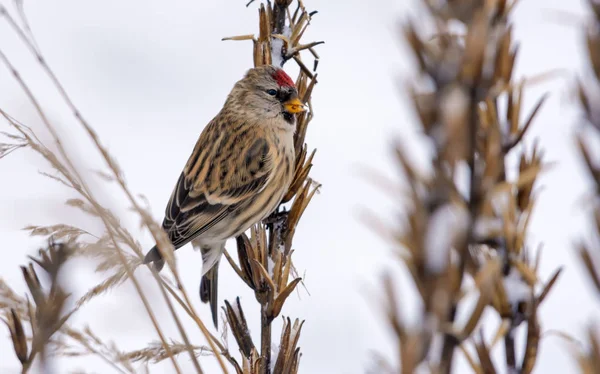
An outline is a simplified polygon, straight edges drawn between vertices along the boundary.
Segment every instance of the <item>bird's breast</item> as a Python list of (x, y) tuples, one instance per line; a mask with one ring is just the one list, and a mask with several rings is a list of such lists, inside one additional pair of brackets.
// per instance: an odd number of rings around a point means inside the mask
[(277, 162), (276, 166), (283, 180), (283, 193), (287, 192), (288, 187), (292, 181), (295, 167), (295, 150), (294, 145), (293, 132), (281, 132), (277, 135), (278, 137)]

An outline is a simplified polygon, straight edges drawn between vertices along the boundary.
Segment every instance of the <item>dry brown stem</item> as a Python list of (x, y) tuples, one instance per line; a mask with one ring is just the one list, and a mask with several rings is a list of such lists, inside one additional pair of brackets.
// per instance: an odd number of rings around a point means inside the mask
[[(589, 68), (584, 79), (577, 83), (578, 96), (584, 124), (577, 135), (577, 144), (585, 167), (593, 186), (592, 194), (589, 198), (592, 209), (591, 219), (594, 232), (593, 236), (596, 240), (591, 243), (582, 242), (578, 244), (578, 254), (597, 297), (600, 297), (600, 244), (597, 240), (600, 230), (600, 165), (597, 161), (597, 156), (592, 143), (600, 140), (600, 114), (598, 107), (600, 100), (600, 37), (598, 33), (600, 26), (600, 3), (589, 0), (588, 5), (592, 12), (593, 18), (585, 30), (585, 42)], [(600, 344), (598, 340), (598, 327), (589, 327), (587, 342), (588, 350), (578, 349), (578, 359), (581, 373), (588, 374), (596, 372), (600, 366)]]
[(259, 36), (246, 35), (224, 39), (229, 40), (252, 40), (254, 44), (254, 65), (273, 64), (282, 66), (292, 58), (299, 64), (300, 72), (296, 80), (299, 97), (309, 107), (309, 111), (297, 115), (297, 125), (294, 142), (296, 151), (295, 173), (291, 186), (283, 198), (282, 205), (293, 200), (289, 211), (279, 209), (264, 221), (252, 227), (250, 239), (245, 234), (237, 238), (238, 265), (227, 253), (227, 259), (241, 279), (253, 290), (260, 305), (261, 327), (260, 356), (248, 332), (240, 301), (233, 307), (227, 302), (226, 316), (243, 356), (242, 371), (254, 374), (294, 374), (298, 371), (300, 352), (296, 347), (300, 332), (301, 323), (297, 321), (292, 329), (288, 319), (283, 331), (279, 354), (274, 363), (271, 356), (272, 336), (272, 321), (279, 316), (285, 302), (300, 281), (300, 277), (289, 278), (295, 273), (292, 262), (292, 243), (298, 221), (319, 187), (308, 177), (315, 152), (314, 150), (308, 155), (305, 137), (308, 125), (314, 116), (310, 97), (317, 82), (317, 74), (307, 68), (301, 60), (299, 52), (310, 49), (314, 57), (319, 58), (312, 48), (322, 42), (300, 44), (301, 37), (311, 21), (313, 13), (308, 12), (301, 1), (297, 1), (296, 9), (292, 14), (289, 8), (293, 0), (277, 0), (259, 6)]
[[(507, 165), (509, 153), (516, 152), (547, 96), (543, 96), (522, 122), (522, 101), (524, 84), (512, 82), (517, 51), (508, 18), (514, 4), (504, 0), (440, 1), (421, 0), (428, 13), (420, 22), (405, 22), (403, 33), (420, 75), (411, 83), (410, 92), (422, 129), (435, 148), (431, 175), (423, 175), (410, 164), (401, 143), (395, 149), (395, 156), (409, 186), (405, 225), (394, 235), (399, 258), (409, 271), (422, 302), (422, 310), (417, 327), (409, 328), (398, 310), (394, 287), (388, 277), (384, 283), (389, 322), (398, 340), (400, 366), (397, 372), (412, 373), (421, 367), (428, 367), (433, 373), (451, 373), (457, 348), (464, 352), (473, 371), (479, 373), (495, 373), (497, 369), (491, 358), (492, 345), (485, 341), (479, 328), (485, 307), (492, 308), (505, 323), (497, 335), (504, 341), (506, 372), (530, 372), (535, 364), (540, 331), (537, 315), (537, 309), (558, 277), (558, 271), (544, 290), (538, 292), (541, 282), (525, 240), (535, 200), (532, 191), (538, 175), (543, 169), (542, 154), (537, 146), (530, 151), (520, 150), (520, 164)], [(477, 294), (477, 301), (464, 326), (454, 320), (467, 294)], [(513, 331), (526, 322), (528, 334), (525, 352), (517, 355)], [(513, 179), (507, 179), (507, 169), (516, 167), (519, 171)], [(454, 32), (457, 22), (466, 30), (462, 36)], [(467, 345), (471, 345), (477, 356), (468, 354)], [(467, 287), (468, 279), (472, 279), (475, 287)]]

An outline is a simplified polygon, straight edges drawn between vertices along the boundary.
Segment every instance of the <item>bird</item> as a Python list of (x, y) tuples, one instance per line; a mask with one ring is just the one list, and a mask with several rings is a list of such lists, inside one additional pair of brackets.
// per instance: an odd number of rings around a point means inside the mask
[[(283, 69), (268, 64), (248, 70), (242, 79), (236, 82), (226, 99), (223, 107), (202, 131), (188, 160), (173, 190), (166, 207), (162, 227), (176, 250), (190, 242), (195, 249), (200, 251), (202, 258), (202, 272), (199, 292), (202, 303), (209, 303), (214, 325), (218, 331), (218, 270), (226, 240), (238, 236), (275, 211), (292, 182), (295, 165), (294, 135), (296, 128), (296, 114), (306, 111), (293, 80)], [(164, 260), (156, 245), (146, 253), (143, 264), (151, 264), (158, 273), (164, 266)]]

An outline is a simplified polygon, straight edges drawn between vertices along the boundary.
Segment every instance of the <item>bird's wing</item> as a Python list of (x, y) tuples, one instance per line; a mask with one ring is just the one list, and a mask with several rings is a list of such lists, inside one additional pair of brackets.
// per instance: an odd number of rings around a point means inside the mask
[(202, 133), (189, 160), (176, 185), (166, 208), (163, 226), (174, 246), (178, 248), (205, 232), (230, 214), (235, 214), (238, 209), (262, 190), (271, 176), (273, 169), (270, 154), (270, 145), (261, 131), (243, 126), (237, 127), (234, 131), (224, 130), (213, 122), (213, 126)]

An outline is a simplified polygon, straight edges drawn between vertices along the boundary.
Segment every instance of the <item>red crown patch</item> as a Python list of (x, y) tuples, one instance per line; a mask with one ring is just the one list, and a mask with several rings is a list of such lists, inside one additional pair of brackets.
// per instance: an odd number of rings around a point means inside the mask
[(295, 87), (294, 81), (291, 79), (287, 73), (281, 69), (278, 69), (272, 76), (276, 81), (279, 86), (288, 87)]

